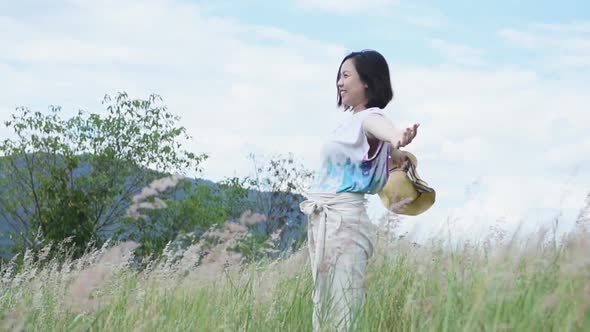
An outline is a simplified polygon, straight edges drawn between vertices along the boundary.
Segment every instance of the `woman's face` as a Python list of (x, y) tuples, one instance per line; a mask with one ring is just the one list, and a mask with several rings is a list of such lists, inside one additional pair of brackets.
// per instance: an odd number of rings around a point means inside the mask
[(342, 101), (344, 105), (353, 107), (356, 112), (364, 109), (367, 102), (366, 93), (365, 93), (367, 86), (360, 78), (354, 64), (353, 59), (347, 59), (342, 65), (340, 71), (340, 77), (337, 83), (338, 88)]

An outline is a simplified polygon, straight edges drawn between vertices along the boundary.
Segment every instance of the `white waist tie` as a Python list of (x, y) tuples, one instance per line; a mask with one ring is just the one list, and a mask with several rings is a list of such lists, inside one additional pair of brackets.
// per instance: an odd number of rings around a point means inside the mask
[[(366, 213), (366, 199), (364, 193), (339, 193), (337, 194), (307, 194), (307, 200), (300, 203), (300, 208), (308, 217), (308, 242), (314, 287), (312, 297), (314, 305), (313, 327), (315, 331), (319, 331), (323, 316), (335, 320), (337, 330), (342, 331), (348, 330), (352, 317), (352, 310), (358, 305), (364, 301), (364, 284), (366, 265), (373, 251), (373, 244), (371, 230), (371, 225)], [(328, 295), (334, 297), (327, 300)]]

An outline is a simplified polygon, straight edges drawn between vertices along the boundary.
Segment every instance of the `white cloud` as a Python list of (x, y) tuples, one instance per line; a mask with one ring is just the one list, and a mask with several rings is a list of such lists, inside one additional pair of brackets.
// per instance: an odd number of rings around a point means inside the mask
[(532, 48), (539, 47), (548, 41), (542, 38), (542, 37), (529, 32), (512, 29), (502, 29), (497, 33), (502, 37), (516, 45), (521, 47)]
[(439, 16), (424, 16), (412, 15), (408, 15), (403, 17), (405, 21), (415, 26), (423, 28), (440, 28), (445, 26), (449, 23), (446, 18)]
[(481, 64), (484, 62), (482, 58), (484, 54), (483, 50), (478, 49), (464, 45), (455, 44), (447, 41), (438, 39), (435, 39), (430, 42), (430, 46), (438, 51), (447, 58), (450, 62), (455, 63), (470, 65), (476, 65)]
[[(563, 227), (571, 227), (589, 189), (588, 142), (590, 142), (590, 116), (587, 112), (590, 96), (585, 92), (586, 80), (574, 74), (563, 73), (557, 78), (548, 79), (541, 73), (514, 66), (479, 69), (454, 66), (423, 66), (400, 64), (392, 68), (396, 89), (396, 99), (391, 107), (391, 116), (402, 125), (417, 122), (421, 123), (418, 136), (408, 149), (416, 154), (420, 160), (418, 171), (437, 191), (437, 202), (433, 208), (422, 216), (406, 218), (399, 232), (409, 232), (416, 241), (425, 241), (434, 234), (447, 235), (449, 228), (454, 237), (484, 236), (491, 225), (503, 218), (506, 229), (513, 230), (522, 220), (524, 229), (531, 231), (541, 224), (545, 225), (555, 216), (562, 212)], [(460, 195), (475, 180), (479, 181), (476, 193)], [(576, 169), (575, 181), (565, 183)], [(562, 200), (560, 195), (565, 192), (568, 198)], [(380, 212), (378, 203), (373, 208)], [(447, 225), (446, 215), (452, 221)]]
[[(210, 152), (212, 156), (205, 166), (205, 175), (217, 180), (237, 169), (242, 177), (247, 169), (244, 150), (287, 152), (309, 156), (310, 147), (294, 144), (294, 137), (320, 133), (323, 123), (336, 116), (334, 78), (338, 63), (344, 54), (344, 49), (274, 28), (244, 24), (228, 19), (203, 17), (196, 6), (180, 5), (170, 1), (130, 2), (123, 4), (108, 1), (95, 3), (80, 1), (54, 15), (41, 17), (36, 21), (2, 20), (2, 31), (19, 31), (19, 33), (3, 35), (5, 43), (0, 46), (0, 75), (8, 79), (1, 82), (6, 93), (0, 99), (3, 120), (18, 104), (45, 109), (48, 104), (62, 104), (66, 108), (89, 108), (94, 111), (100, 110), (99, 101), (103, 94), (127, 89), (134, 97), (146, 97), (151, 91), (161, 94), (171, 110), (182, 117), (182, 123), (196, 139), (190, 144), (194, 150)], [(302, 112), (313, 110), (313, 118), (301, 122)], [(84, 21), (84, 29), (69, 30)], [(47, 27), (45, 22), (59, 22)]]
[(555, 23), (537, 23), (530, 25), (534, 28), (541, 30), (563, 33), (590, 33), (590, 21), (576, 21), (578, 22), (562, 23), (561, 24)]
[(568, 69), (579, 70), (587, 70), (590, 66), (590, 22), (585, 21), (562, 24), (548, 23), (534, 23), (524, 28), (519, 29), (509, 28), (498, 30), (498, 35), (516, 47), (529, 49), (537, 51), (540, 56), (540, 60), (536, 60), (539, 55), (532, 57), (532, 60), (541, 61), (537, 65), (558, 70)]
[(447, 156), (447, 158), (466, 162), (475, 161), (484, 161), (488, 160), (493, 151), (493, 147), (481, 137), (467, 137), (457, 141), (442, 141), (441, 153)]
[[(584, 135), (580, 139), (569, 142), (547, 147), (546, 157), (545, 161), (551, 165), (561, 165), (565, 161), (575, 160), (582, 164), (590, 164), (590, 140), (586, 140)], [(568, 130), (564, 128), (563, 130)]]
[(368, 13), (375, 13), (380, 15), (390, 10), (400, 2), (396, 0), (322, 0), (295, 0), (296, 5), (302, 8), (310, 10), (317, 10), (339, 14), (358, 14), (359, 12)]
[[(461, 243), (466, 240), (475, 241), (482, 241), (489, 233), (493, 225), (498, 226), (509, 234), (519, 231), (520, 236), (525, 236), (542, 228), (550, 229), (554, 226), (555, 218), (559, 218), (559, 226), (556, 230), (558, 236), (574, 228), (576, 220), (588, 190), (584, 184), (565, 181), (558, 177), (549, 179), (544, 177), (529, 176), (524, 178), (519, 176), (499, 176), (491, 175), (481, 178), (481, 185), (486, 189), (466, 200), (463, 204), (435, 214), (429, 212), (417, 217), (406, 217), (398, 229), (399, 233), (408, 233), (412, 240), (423, 243), (429, 241), (433, 237), (441, 237), (456, 243)], [(445, 199), (444, 192), (437, 192), (438, 200)], [(440, 213), (448, 218), (437, 218)]]

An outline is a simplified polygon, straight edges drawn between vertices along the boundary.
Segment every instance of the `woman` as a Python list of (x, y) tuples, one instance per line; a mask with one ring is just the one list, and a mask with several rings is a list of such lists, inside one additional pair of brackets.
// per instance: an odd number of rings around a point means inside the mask
[(301, 210), (308, 215), (308, 243), (314, 284), (313, 295), (313, 329), (346, 331), (350, 328), (356, 311), (360, 309), (365, 299), (365, 274), (367, 263), (373, 253), (373, 244), (376, 234), (367, 214), (365, 194), (379, 193), (388, 180), (388, 158), (401, 159), (398, 148), (408, 145), (417, 134), (418, 123), (402, 132), (396, 129), (385, 115), (383, 110), (393, 97), (388, 65), (383, 56), (372, 49), (348, 54), (342, 61), (337, 76), (338, 106), (352, 112), (351, 116), (333, 131), (321, 150), (322, 167), (307, 195), (307, 199), (300, 204)]

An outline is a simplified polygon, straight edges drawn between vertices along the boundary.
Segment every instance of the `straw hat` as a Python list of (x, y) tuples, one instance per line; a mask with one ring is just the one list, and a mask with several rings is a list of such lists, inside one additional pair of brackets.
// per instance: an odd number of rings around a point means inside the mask
[(434, 204), (436, 195), (435, 190), (429, 187), (427, 183), (420, 178), (416, 170), (417, 166), (417, 159), (412, 153), (405, 151), (401, 151), (405, 157), (402, 165), (396, 165), (391, 158), (389, 162), (389, 177), (385, 186), (378, 194), (385, 207), (390, 211), (398, 214), (415, 216), (422, 213), (427, 210)]

